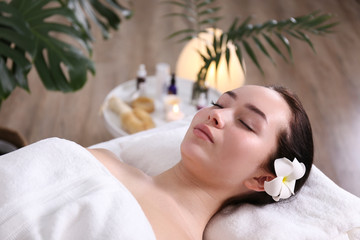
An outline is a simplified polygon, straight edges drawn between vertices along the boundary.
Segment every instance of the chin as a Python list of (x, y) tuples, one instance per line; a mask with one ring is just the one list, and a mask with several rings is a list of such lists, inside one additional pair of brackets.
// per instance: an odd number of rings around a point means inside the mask
[(195, 142), (191, 141), (183, 141), (180, 146), (181, 157), (183, 162), (192, 164), (189, 166), (193, 166), (201, 164), (203, 162), (209, 161), (210, 158), (209, 153), (203, 146)]

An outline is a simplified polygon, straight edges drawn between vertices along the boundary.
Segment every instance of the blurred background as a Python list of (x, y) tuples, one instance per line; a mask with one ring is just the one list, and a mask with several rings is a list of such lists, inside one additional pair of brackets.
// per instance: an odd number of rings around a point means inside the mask
[[(280, 84), (288, 87), (298, 94), (310, 118), (312, 124), (315, 143), (315, 165), (340, 186), (360, 197), (360, 188), (357, 177), (360, 176), (360, 2), (355, 0), (289, 0), (221, 0), (221, 14), (224, 18), (218, 24), (219, 28), (228, 29), (236, 16), (242, 21), (249, 16), (253, 17), (252, 23), (261, 23), (271, 19), (279, 20), (306, 14), (317, 10), (335, 15), (334, 20), (339, 22), (333, 34), (322, 36), (310, 36), (316, 51), (315, 55), (309, 46), (296, 40), (292, 41), (293, 63), (286, 63), (279, 57), (275, 56), (276, 66), (263, 56), (259, 55), (259, 60), (266, 74), (261, 74), (246, 55), (246, 77), (245, 84)], [(46, 90), (33, 69), (29, 75), (29, 86), (31, 93), (18, 88), (2, 104), (0, 111), (0, 126), (16, 130), (25, 138), (28, 144), (53, 136), (72, 140), (84, 146), (88, 146), (114, 138), (106, 129), (100, 110), (106, 95), (119, 84), (135, 78), (139, 64), (145, 64), (149, 75), (154, 75), (156, 64), (163, 61), (170, 65), (171, 71), (175, 71), (177, 59), (185, 43), (179, 43), (175, 40), (165, 40), (166, 36), (183, 26), (182, 21), (163, 17), (175, 7), (161, 4), (155, 0), (133, 0), (134, 17), (122, 22), (118, 31), (111, 31), (111, 39), (103, 40), (100, 31), (94, 28), (95, 39), (93, 58), (96, 65), (96, 76), (89, 75), (88, 81), (81, 90), (73, 93), (63, 93)]]

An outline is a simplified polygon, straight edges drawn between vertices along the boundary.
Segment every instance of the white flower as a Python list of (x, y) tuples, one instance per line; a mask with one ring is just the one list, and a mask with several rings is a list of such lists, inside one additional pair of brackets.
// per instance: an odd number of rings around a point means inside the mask
[(276, 159), (274, 163), (276, 175), (277, 177), (270, 181), (264, 181), (264, 188), (266, 193), (273, 197), (274, 201), (278, 201), (281, 199), (286, 199), (293, 195), (294, 195), (295, 182), (304, 176), (306, 169), (305, 164), (301, 163), (295, 158), (293, 162), (286, 158), (280, 158)]

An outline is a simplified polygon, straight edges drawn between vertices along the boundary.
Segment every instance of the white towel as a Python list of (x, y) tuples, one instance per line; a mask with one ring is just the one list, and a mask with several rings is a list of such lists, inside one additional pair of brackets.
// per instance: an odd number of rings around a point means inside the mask
[(289, 239), (298, 240), (353, 239), (359, 240), (360, 226), (360, 199), (339, 187), (322, 173), (322, 172), (314, 166), (308, 180), (299, 193), (290, 200), (260, 207), (247, 204), (229, 213), (225, 211), (214, 217), (208, 226), (205, 236), (207, 240), (215, 240), (219, 239), (236, 240), (245, 239), (258, 240), (267, 239), (282, 240)]
[(72, 142), (56, 138), (52, 138), (41, 141), (0, 157), (0, 240), (27, 239), (66, 240), (73, 239), (79, 240), (86, 239), (155, 239), (151, 226), (137, 201), (125, 187), (107, 171), (105, 167), (99, 162), (84, 148)]

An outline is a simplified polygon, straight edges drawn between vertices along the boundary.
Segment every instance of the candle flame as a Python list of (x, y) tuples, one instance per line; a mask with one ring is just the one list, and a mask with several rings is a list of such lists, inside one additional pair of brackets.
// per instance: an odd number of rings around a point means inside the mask
[(174, 113), (178, 113), (180, 109), (179, 110), (179, 105), (178, 104), (174, 104), (173, 107), (174, 108), (172, 108)]

